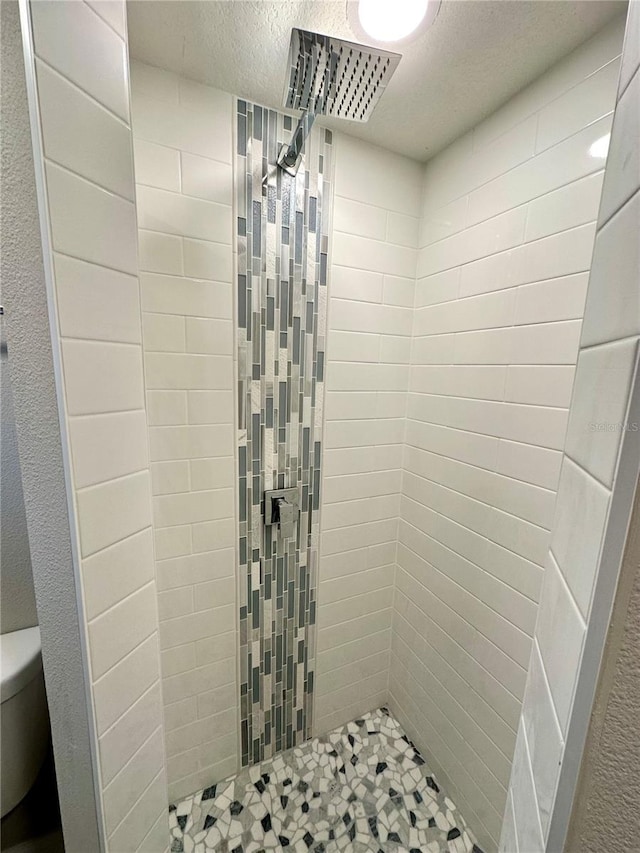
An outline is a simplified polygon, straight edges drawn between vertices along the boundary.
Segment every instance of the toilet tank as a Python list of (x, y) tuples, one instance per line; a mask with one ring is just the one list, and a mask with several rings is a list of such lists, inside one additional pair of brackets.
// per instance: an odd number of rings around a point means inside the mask
[(39, 627), (29, 628), (0, 635), (0, 744), (1, 766), (0, 793), (0, 812), (3, 817), (21, 801), (33, 784), (45, 758), (49, 737), (48, 717), (42, 665)]

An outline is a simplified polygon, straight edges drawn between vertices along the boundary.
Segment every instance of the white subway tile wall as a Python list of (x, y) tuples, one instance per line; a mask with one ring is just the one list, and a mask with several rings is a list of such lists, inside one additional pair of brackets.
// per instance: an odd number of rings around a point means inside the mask
[[(485, 850), (498, 848), (513, 754), (531, 756), (542, 778), (549, 779), (547, 748), (526, 732), (515, 746), (557, 491), (605, 160), (598, 152), (611, 128), (624, 23), (618, 19), (427, 165), (425, 173), (407, 409), (407, 419), (390, 676), (391, 707), (471, 823)], [(522, 798), (530, 795), (534, 777), (529, 770), (513, 782), (513, 812), (521, 850), (532, 850), (542, 836), (541, 827), (522, 818)], [(592, 367), (602, 385), (628, 386), (628, 354), (620, 348)], [(549, 672), (546, 643), (540, 638), (543, 672), (535, 675), (553, 697), (562, 687), (563, 659)], [(573, 618), (562, 623), (567, 649), (578, 643), (583, 616), (574, 605)], [(584, 542), (565, 527), (555, 539), (562, 554)], [(602, 517), (602, 492), (592, 489), (585, 498), (594, 521)], [(559, 580), (553, 600), (559, 608), (570, 588)], [(583, 457), (597, 448), (598, 437), (580, 441)], [(556, 620), (551, 617), (546, 631), (556, 645)], [(581, 476), (580, 489), (591, 487)]]
[[(552, 535), (518, 737), (525, 746), (515, 752), (509, 791), (514, 816), (503, 827), (499, 850), (512, 853), (514, 837), (521, 852), (542, 853), (547, 849), (560, 849), (562, 828), (567, 826), (573, 791), (560, 781), (565, 755), (577, 766), (576, 741), (569, 731), (574, 717), (584, 720), (590, 703), (575, 698), (579, 680), (591, 679), (594, 688), (598, 671), (592, 660), (585, 665), (585, 640), (590, 632), (599, 631), (598, 659), (606, 633), (617, 568), (614, 554), (622, 555), (626, 530), (623, 513), (629, 513), (635, 484), (619, 487), (626, 470), (620, 453), (637, 428), (637, 422), (629, 416), (630, 397), (637, 374), (640, 321), (638, 306), (640, 207), (640, 183), (638, 129), (640, 125), (640, 3), (630, 4), (617, 100), (590, 277)], [(599, 570), (610, 579), (600, 586), (602, 601), (594, 598)], [(612, 496), (615, 488), (630, 493), (617, 500), (616, 512), (612, 510)], [(634, 449), (627, 456), (626, 467), (632, 471)], [(555, 835), (551, 838), (554, 807), (556, 811)], [(587, 665), (591, 668), (588, 677), (583, 670)], [(606, 66), (599, 73), (602, 80)]]
[(335, 134), (336, 165), (327, 352), (325, 441), (318, 607), (317, 673), (314, 733), (323, 733), (387, 701), (388, 675), (403, 451), (422, 176), (422, 167), (410, 160), (340, 134)]
[(234, 413), (234, 350), (232, 288), (232, 96), (134, 61), (131, 65), (136, 192), (139, 230), (144, 364), (147, 399), (150, 456), (169, 790), (171, 803), (236, 771), (238, 763), (238, 716), (236, 612)]
[(151, 526), (151, 495), (141, 347), (142, 339), (134, 199), (132, 138), (129, 114), (129, 90), (124, 2), (66, 2), (31, 2), (38, 104), (41, 126), (57, 312), (62, 354), (64, 399), (80, 545), (82, 593), (86, 619), (94, 718), (98, 740), (99, 782), (108, 851), (116, 853), (168, 848), (167, 791), (159, 661), (157, 601)]

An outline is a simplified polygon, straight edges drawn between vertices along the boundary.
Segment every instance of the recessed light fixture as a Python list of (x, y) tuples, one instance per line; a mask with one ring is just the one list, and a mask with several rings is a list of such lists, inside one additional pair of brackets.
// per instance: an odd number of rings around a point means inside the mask
[(358, 37), (385, 43), (390, 42), (396, 43), (408, 41), (420, 34), (436, 18), (440, 5), (440, 0), (347, 0), (347, 11), (350, 25)]

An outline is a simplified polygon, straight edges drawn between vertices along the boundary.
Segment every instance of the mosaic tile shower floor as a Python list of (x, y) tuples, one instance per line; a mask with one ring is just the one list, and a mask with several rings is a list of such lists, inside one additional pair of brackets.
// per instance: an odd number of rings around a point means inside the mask
[(455, 804), (440, 790), (421, 757), (392, 715), (384, 708), (250, 768), (229, 779), (197, 793), (170, 808), (171, 846), (172, 853), (257, 853), (287, 849), (287, 853), (335, 853), (342, 850), (351, 853), (481, 853)]

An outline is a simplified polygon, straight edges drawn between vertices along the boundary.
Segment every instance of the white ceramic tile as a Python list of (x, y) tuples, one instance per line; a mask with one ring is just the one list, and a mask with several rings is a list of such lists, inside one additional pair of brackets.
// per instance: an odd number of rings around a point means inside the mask
[(208, 279), (220, 282), (232, 282), (232, 252), (231, 247), (220, 243), (185, 238), (183, 242), (184, 252), (185, 276), (201, 279)]
[(228, 320), (222, 320), (195, 318), (186, 318), (186, 334), (187, 350), (192, 353), (233, 355), (233, 331), (232, 322)]
[(416, 310), (414, 318), (414, 334), (440, 334), (478, 330), (488, 328), (510, 326), (514, 318), (516, 293), (514, 289), (507, 290), (425, 307)]
[(422, 187), (422, 170), (418, 164), (409, 159), (342, 134), (334, 134), (334, 141), (336, 148), (336, 167), (335, 180), (336, 194), (356, 201), (378, 206), (387, 210), (418, 216), (420, 207), (420, 195)]
[(158, 562), (158, 585), (160, 590), (168, 590), (224, 578), (232, 578), (234, 574), (234, 548), (222, 547), (218, 550), (212, 550), (201, 553), (187, 555), (170, 559), (163, 559)]
[(159, 496), (154, 498), (154, 518), (159, 526), (181, 525), (188, 523), (195, 523), (222, 518), (230, 518), (234, 510), (232, 489), (218, 489), (213, 491), (197, 492)]
[(556, 450), (520, 444), (500, 439), (499, 444), (497, 465), (496, 469), (499, 473), (553, 490), (557, 488), (560, 472), (562, 457), (562, 453)]
[[(178, 78), (179, 86), (179, 100), (181, 105), (197, 114), (215, 117), (216, 130), (217, 154), (214, 158), (223, 162), (232, 163), (232, 129), (234, 118), (234, 98), (229, 93), (208, 85), (201, 84), (186, 76)], [(195, 74), (187, 76), (195, 78)]]
[(158, 847), (158, 837), (166, 837), (168, 832), (167, 817), (167, 779), (163, 768), (143, 793), (139, 799), (111, 835), (108, 841), (111, 850), (134, 850), (138, 853), (151, 853), (162, 849), (162, 841)]
[(628, 85), (632, 77), (640, 66), (640, 40), (638, 37), (638, 32), (640, 28), (639, 10), (637, 4), (630, 3), (628, 9), (628, 16), (624, 47), (621, 64), (620, 81), (620, 87), (619, 91), (623, 92)]
[(451, 269), (425, 278), (419, 278), (416, 282), (415, 307), (418, 308), (427, 305), (450, 301), (457, 298), (459, 293), (460, 271), (459, 267)]
[(563, 753), (564, 743), (557, 721), (549, 688), (537, 645), (534, 643), (526, 692), (523, 704), (523, 721), (528, 743), (537, 802), (543, 835), (546, 837)]
[(100, 736), (110, 727), (159, 679), (159, 656), (157, 636), (154, 634), (145, 641), (95, 683), (94, 692), (96, 703), (96, 721), (98, 733)]
[(383, 277), (380, 273), (333, 265), (331, 279), (331, 296), (343, 299), (355, 300), (378, 303), (382, 302)]
[(416, 251), (409, 248), (340, 232), (335, 232), (333, 239), (333, 259), (337, 265), (383, 273), (398, 276), (411, 277), (415, 276), (416, 262)]
[(187, 195), (194, 196), (230, 206), (232, 202), (233, 180), (233, 171), (229, 164), (187, 153), (181, 152), (181, 161), (182, 192)]
[(102, 783), (107, 785), (153, 733), (156, 720), (160, 718), (162, 711), (162, 700), (159, 682), (156, 682), (117, 722), (101, 736), (99, 743)]
[(54, 257), (59, 324), (62, 337), (83, 338), (89, 340), (101, 340), (128, 343), (141, 343), (139, 288), (137, 278), (113, 270), (56, 253)]
[(511, 794), (509, 792), (503, 823), (500, 840), (499, 849), (500, 853), (519, 853), (516, 836), (515, 819)]
[(215, 282), (146, 273), (141, 273), (140, 280), (142, 307), (143, 311), (149, 312), (217, 318), (230, 320), (232, 316), (232, 295), (230, 285)]
[(145, 352), (184, 352), (186, 348), (185, 318), (181, 316), (145, 312), (143, 316), (143, 336)]
[(88, 556), (142, 530), (151, 525), (150, 485), (148, 472), (144, 471), (102, 484), (80, 490), (77, 494), (77, 507), (81, 548), (83, 558)]
[(83, 560), (82, 565), (83, 586), (85, 606), (88, 619), (92, 619), (153, 579), (154, 575), (154, 565), (152, 532), (149, 527), (139, 533), (131, 536)]
[(139, 230), (138, 234), (139, 264), (140, 270), (173, 275), (181, 275), (183, 271), (183, 260), (182, 239), (176, 236), (162, 234), (158, 232)]
[(570, 365), (551, 366), (547, 365), (528, 365), (526, 366), (511, 366), (507, 367), (506, 384), (504, 390), (505, 400), (515, 402), (569, 409), (575, 369)]
[(233, 394), (229, 391), (188, 391), (188, 410), (189, 422), (193, 424), (234, 423), (235, 412)]
[(636, 73), (617, 104), (611, 138), (599, 221), (604, 222), (626, 201), (635, 193), (640, 185), (640, 155), (638, 151), (637, 140), (640, 133), (640, 74)]
[[(640, 247), (637, 235), (640, 228), (640, 193), (638, 193), (598, 232), (597, 244), (591, 273), (583, 326), (582, 347), (637, 334), (640, 330), (640, 309), (637, 280), (640, 261)], [(615, 287), (611, 286), (612, 271), (615, 271)]]
[(119, 34), (123, 39), (126, 38), (126, 7), (118, 0), (87, 0), (89, 6)]
[(595, 224), (589, 224), (558, 233), (524, 245), (514, 250), (511, 255), (509, 277), (512, 284), (521, 284), (555, 278), (589, 270), (592, 256), (595, 232)]
[(190, 461), (190, 478), (193, 489), (198, 491), (211, 489), (230, 488), (234, 485), (234, 458), (230, 456), (194, 460)]
[(44, 152), (46, 157), (104, 188), (133, 201), (134, 197), (133, 165), (131, 155), (131, 135), (128, 126), (43, 62), (36, 62), (37, 79)]
[(386, 239), (388, 213), (386, 209), (362, 203), (337, 195), (334, 199), (333, 212), (333, 226), (334, 230), (350, 234), (383, 241)]
[(152, 495), (169, 494), (188, 491), (190, 487), (189, 464), (186, 460), (171, 461), (155, 462), (151, 464), (150, 468), (152, 483)]
[(562, 731), (566, 732), (576, 679), (580, 662), (585, 631), (585, 624), (551, 554), (547, 562), (536, 630), (536, 638), (547, 677), (557, 717)]
[(541, 151), (564, 139), (613, 111), (618, 83), (619, 69), (619, 62), (613, 60), (588, 77), (583, 81), (552, 102), (539, 113), (536, 144), (536, 150)]
[(218, 356), (172, 353), (149, 353), (145, 364), (147, 387), (152, 389), (199, 390), (197, 389), (225, 390), (233, 387), (233, 364), (230, 356)]
[[(465, 227), (468, 203), (468, 196), (464, 195), (459, 198), (440, 208), (432, 209), (426, 206), (420, 219), (418, 243), (419, 248), (423, 247), (452, 235)], [(423, 195), (426, 202), (428, 196), (428, 192)], [(427, 166), (427, 175), (430, 170)]]
[(63, 344), (63, 364), (68, 415), (96, 414), (144, 408), (144, 399), (141, 348), (136, 345), (67, 340)]
[(156, 391), (147, 391), (146, 397), (147, 403), (147, 415), (149, 426), (154, 426), (186, 424), (187, 420), (187, 396), (185, 391), (158, 390)]
[(175, 192), (180, 192), (180, 155), (177, 150), (151, 142), (135, 138), (134, 143), (135, 178), (137, 183)]
[(164, 101), (169, 105), (174, 106), (178, 104), (179, 95), (178, 76), (171, 72), (131, 59), (131, 88), (135, 97)]
[(69, 426), (75, 488), (81, 488), (140, 471), (148, 466), (148, 443), (146, 419), (144, 410), (137, 411), (69, 418)]
[(421, 250), (419, 254), (417, 268), (419, 276), (429, 275), (461, 264), (465, 264), (486, 256), (504, 251), (520, 244), (523, 238), (526, 221), (526, 206), (522, 206), (499, 213), (465, 230)]
[(631, 380), (635, 369), (637, 357), (637, 342), (633, 339), (606, 344), (581, 351), (577, 367), (565, 449), (567, 454), (606, 486), (611, 487), (621, 438), (625, 429), (636, 429), (637, 425), (625, 423), (625, 417)]
[(387, 305), (401, 306), (409, 308), (413, 308), (414, 304), (416, 283), (414, 278), (402, 278), (388, 275), (384, 277), (383, 292), (383, 303)]
[(589, 274), (584, 272), (522, 286), (516, 289), (515, 325), (550, 322), (569, 319), (579, 319), (583, 317)]
[(135, 235), (135, 209), (134, 204), (99, 187), (49, 162), (46, 167), (46, 174), (53, 247), (57, 251), (94, 263), (133, 274), (137, 274), (137, 247)]
[(532, 770), (530, 761), (526, 735), (521, 724), (519, 729), (514, 754), (510, 791), (513, 802), (517, 843), (517, 849), (523, 853), (543, 853), (545, 846), (540, 823)]
[(525, 235), (526, 241), (531, 241), (593, 221), (597, 215), (604, 175), (604, 171), (598, 171), (578, 181), (571, 183), (535, 200), (529, 205)]
[(230, 208), (226, 205), (150, 187), (139, 185), (137, 193), (138, 221), (141, 228), (204, 240), (209, 240), (230, 244), (231, 240), (231, 225)]
[(469, 200), (468, 222), (472, 224), (480, 222), (500, 212), (527, 202), (572, 181), (577, 180), (602, 168), (602, 162), (591, 155), (590, 150), (592, 145), (610, 130), (611, 117), (606, 117), (591, 124), (567, 139), (542, 152), (503, 175), (498, 177), (471, 193)]
[(88, 626), (90, 658), (93, 679), (97, 679), (157, 630), (157, 596), (154, 583), (150, 583), (123, 600), (94, 619)]
[(153, 461), (167, 461), (190, 458), (202, 458), (216, 456), (230, 456), (233, 450), (231, 441), (232, 431), (230, 425), (222, 424), (178, 427), (151, 427), (149, 436), (150, 442), (150, 453)]
[(191, 553), (191, 527), (188, 525), (154, 530), (155, 554), (158, 561), (179, 557)]
[(485, 145), (477, 145), (478, 137), (474, 138), (473, 183), (470, 189), (484, 184), (496, 177), (505, 173), (527, 160), (532, 156), (535, 150), (537, 116), (532, 115), (517, 123)]
[(166, 103), (159, 99), (145, 97), (133, 88), (132, 119), (134, 135), (139, 138), (172, 148), (225, 162), (230, 162), (230, 135), (227, 129), (221, 127), (216, 115), (211, 111), (189, 109), (180, 104), (172, 104), (169, 109)]
[(72, 0), (54, 3), (38, 2), (33, 4), (31, 11), (35, 50), (37, 55), (125, 121), (129, 119), (127, 57), (126, 44), (118, 34), (87, 5), (80, 5)]
[(341, 299), (332, 301), (331, 310), (331, 324), (333, 329), (347, 331), (356, 331), (387, 334), (407, 335), (411, 334), (413, 312), (409, 309), (383, 305), (371, 304), (365, 304)]
[(610, 502), (610, 492), (567, 457), (564, 461), (559, 484), (551, 547), (556, 560), (586, 621), (587, 618), (600, 555), (601, 542)]
[(112, 832), (131, 809), (131, 791), (144, 791), (163, 767), (162, 732), (159, 728), (140, 748), (120, 772), (105, 789), (103, 794), (105, 826), (108, 834)]
[(388, 242), (413, 248), (417, 248), (418, 244), (420, 221), (415, 215), (407, 215), (400, 213), (389, 211), (387, 218), (387, 225), (386, 238)]

